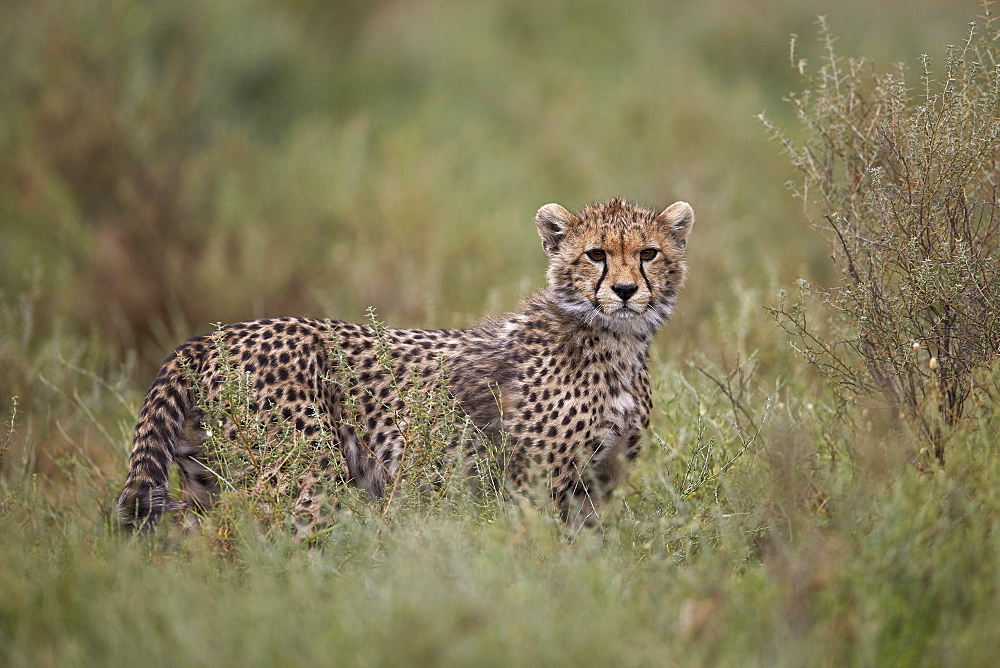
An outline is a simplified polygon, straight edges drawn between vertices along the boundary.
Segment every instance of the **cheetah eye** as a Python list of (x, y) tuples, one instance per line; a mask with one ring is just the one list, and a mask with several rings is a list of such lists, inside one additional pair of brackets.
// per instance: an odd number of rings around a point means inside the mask
[(593, 249), (585, 252), (589, 259), (595, 262), (600, 262), (605, 260), (606, 256), (606, 252), (601, 249)]
[(648, 248), (643, 250), (639, 254), (639, 256), (642, 261), (648, 261), (652, 260), (657, 257), (658, 253), (659, 253), (658, 249), (652, 248)]

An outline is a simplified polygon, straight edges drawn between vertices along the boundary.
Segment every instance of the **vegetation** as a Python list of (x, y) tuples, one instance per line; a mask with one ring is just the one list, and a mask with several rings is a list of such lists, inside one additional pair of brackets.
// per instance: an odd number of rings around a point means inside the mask
[[(633, 2), (328, 3), (292, 0), (79, 3), (46, 0), (0, 5), (0, 415), (0, 661), (6, 665), (409, 664), (993, 664), (1000, 599), (1000, 474), (996, 299), (996, 25), (979, 17), (970, 41), (967, 23), (984, 9), (964, 2), (837, 2), (818, 40), (797, 39), (791, 69), (784, 46), (790, 33), (810, 34), (816, 17), (810, 3)], [(571, 532), (549, 511), (447, 483), (433, 426), (465, 427), (435, 392), (409, 397), (427, 413), (413, 423), (411, 473), (378, 508), (354, 497), (326, 534), (304, 546), (281, 523), (282, 495), (228, 493), (199, 533), (168, 528), (138, 539), (119, 536), (105, 514), (121, 484), (137, 408), (157, 366), (173, 345), (218, 323), (285, 313), (364, 320), (370, 304), (390, 326), (468, 326), (482, 313), (510, 309), (543, 278), (544, 260), (530, 218), (549, 200), (573, 207), (619, 194), (652, 206), (685, 198), (698, 212), (688, 289), (653, 351), (655, 418), (637, 469), (600, 529)], [(265, 475), (237, 376), (214, 409), (246, 418), (227, 475)], [(762, 110), (784, 140), (785, 155), (753, 117)], [(797, 299), (775, 297), (801, 277), (805, 282)]]
[(841, 279), (834, 288), (804, 286), (804, 292), (824, 299), (833, 314), (831, 332), (820, 332), (806, 320), (802, 303), (773, 310), (777, 318), (799, 340), (802, 352), (818, 369), (837, 383), (846, 402), (858, 394), (880, 393), (893, 417), (899, 413), (913, 421), (939, 461), (944, 459), (944, 443), (969, 406), (991, 403), (998, 395), (978, 374), (991, 369), (1000, 358), (1000, 252), (996, 204), (998, 151), (1000, 144), (1000, 78), (994, 18), (987, 12), (977, 30), (975, 23), (963, 45), (949, 47), (940, 76), (932, 72), (929, 55), (921, 56), (919, 94), (907, 89), (906, 67), (884, 75), (862, 59), (843, 60), (836, 55), (832, 36), (823, 22), (826, 63), (814, 74), (804, 75), (811, 87), (793, 101), (798, 117), (810, 132), (800, 147), (777, 131), (803, 179), (796, 193), (808, 205), (817, 200), (825, 222), (817, 227), (827, 235)]

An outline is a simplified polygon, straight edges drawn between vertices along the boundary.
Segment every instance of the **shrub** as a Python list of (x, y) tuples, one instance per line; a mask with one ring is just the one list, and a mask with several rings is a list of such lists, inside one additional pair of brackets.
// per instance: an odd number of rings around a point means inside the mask
[[(781, 142), (800, 178), (792, 192), (803, 201), (810, 223), (828, 240), (839, 279), (831, 288), (800, 282), (801, 298), (790, 304), (782, 294), (771, 315), (794, 337), (793, 345), (838, 388), (840, 397), (849, 401), (866, 394), (883, 398), (895, 422), (901, 418), (913, 424), (940, 461), (948, 435), (962, 421), (973, 398), (984, 391), (974, 380), (1000, 358), (1000, 264), (996, 199), (1000, 96), (1000, 60), (997, 53), (998, 27), (987, 2), (980, 26), (973, 23), (963, 44), (948, 47), (941, 72), (935, 75), (928, 55), (920, 56), (919, 87), (908, 88), (906, 66), (884, 74), (864, 58), (844, 59), (835, 52), (833, 35), (822, 17), (819, 31), (826, 55), (817, 69), (796, 58), (794, 36), (790, 55), (805, 84), (805, 91), (789, 98), (804, 133), (799, 141), (760, 116), (768, 128)], [(827, 306), (828, 323), (807, 319), (808, 298), (817, 298)]]

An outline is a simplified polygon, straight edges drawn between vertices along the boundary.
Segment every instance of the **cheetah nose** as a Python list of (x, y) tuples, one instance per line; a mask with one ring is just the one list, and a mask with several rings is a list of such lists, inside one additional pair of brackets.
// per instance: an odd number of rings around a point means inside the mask
[(623, 302), (627, 301), (632, 296), (637, 292), (638, 288), (635, 284), (616, 284), (612, 286), (612, 290), (620, 297)]

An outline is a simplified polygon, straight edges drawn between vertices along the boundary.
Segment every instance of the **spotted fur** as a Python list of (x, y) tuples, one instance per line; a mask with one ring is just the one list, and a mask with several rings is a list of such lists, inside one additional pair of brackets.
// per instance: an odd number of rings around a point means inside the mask
[[(538, 210), (536, 225), (549, 260), (547, 288), (527, 299), (520, 312), (483, 320), (477, 327), (463, 330), (383, 330), (344, 322), (289, 317), (234, 324), (181, 345), (165, 362), (147, 394), (137, 423), (127, 479), (116, 504), (124, 526), (149, 527), (166, 510), (209, 507), (218, 491), (218, 480), (202, 447), (207, 428), (202, 407), (219, 397), (225, 361), (249, 380), (253, 411), (310, 442), (319, 454), (313, 474), (300, 479), (294, 513), (315, 523), (318, 514), (314, 481), (325, 476), (362, 487), (375, 499), (383, 496), (401, 464), (407, 407), (397, 388), (443, 384), (485, 438), (502, 451), (509, 488), (526, 491), (544, 485), (569, 523), (595, 522), (609, 493), (617, 486), (640, 451), (640, 433), (648, 424), (652, 405), (647, 366), (649, 341), (670, 315), (686, 276), (685, 245), (695, 217), (689, 204), (680, 201), (657, 213), (617, 199), (572, 213), (554, 203)], [(183, 496), (178, 502), (168, 497), (168, 471), (177, 463)], [(235, 425), (221, 424), (224, 434), (234, 437)], [(352, 383), (329, 382), (348, 373)], [(352, 414), (347, 420), (344, 402), (350, 403)]]

